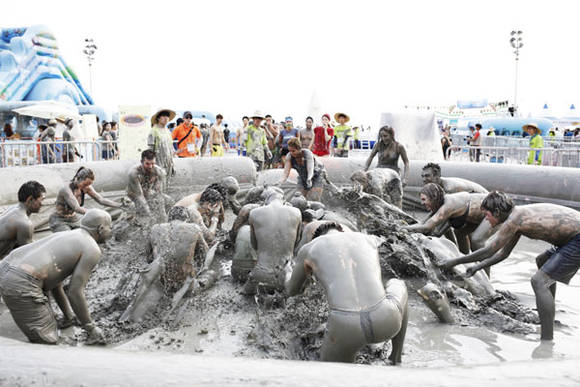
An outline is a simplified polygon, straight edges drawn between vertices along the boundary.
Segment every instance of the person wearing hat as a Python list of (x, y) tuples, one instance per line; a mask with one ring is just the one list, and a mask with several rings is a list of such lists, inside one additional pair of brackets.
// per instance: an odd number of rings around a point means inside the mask
[(173, 167), (173, 152), (174, 154), (171, 132), (166, 127), (169, 121), (173, 120), (176, 114), (173, 110), (163, 109), (154, 114), (151, 119), (152, 128), (148, 138), (148, 147), (155, 152), (158, 165), (165, 169), (167, 181), (167, 184), (174, 172)]
[[(544, 147), (543, 139), (541, 136), (541, 131), (535, 123), (530, 123), (523, 126), (522, 129), (527, 132), (528, 132), (530, 136), (529, 145), (530, 148), (538, 148), (540, 149)], [(542, 150), (530, 150), (528, 154), (527, 165), (542, 165)]]
[(269, 160), (272, 156), (267, 144), (266, 134), (264, 129), (259, 126), (264, 118), (260, 111), (256, 111), (251, 118), (253, 122), (247, 127), (245, 143), (246, 151), (247, 156), (251, 158), (255, 164), (257, 171), (261, 171), (263, 167), (265, 159), (265, 155)]
[(341, 112), (339, 112), (334, 115), (335, 120), (340, 124), (336, 126), (335, 125), (334, 130), (335, 135), (334, 138), (335, 145), (334, 146), (334, 153), (335, 157), (348, 157), (349, 145), (349, 140), (352, 136), (352, 131), (351, 126), (345, 125), (350, 119), (348, 115)]
[(176, 127), (175, 128), (172, 133), (172, 139), (177, 142), (177, 148), (176, 155), (181, 158), (192, 157), (196, 156), (199, 152), (197, 144), (197, 141), (202, 139), (202, 135), (198, 127), (193, 124), (192, 119), (193, 117), (191, 111), (186, 111), (183, 115), (183, 122)]
[(334, 130), (330, 124), (331, 118), (329, 114), (324, 114), (322, 117), (322, 125), (314, 128), (314, 138), (312, 146), (312, 153), (316, 155), (321, 157), (330, 155), (330, 142), (334, 135)]

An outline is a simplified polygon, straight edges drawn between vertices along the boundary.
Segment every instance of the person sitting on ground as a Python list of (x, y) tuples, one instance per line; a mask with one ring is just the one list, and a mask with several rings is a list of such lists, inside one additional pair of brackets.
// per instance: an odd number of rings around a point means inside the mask
[(141, 153), (141, 162), (130, 169), (128, 176), (127, 196), (134, 202), (137, 214), (140, 216), (146, 216), (148, 217), (152, 215), (152, 209), (164, 218), (165, 216), (165, 202), (169, 199), (164, 195), (165, 183), (165, 173), (163, 169), (156, 165), (156, 155), (154, 151), (147, 149)]
[(465, 179), (454, 177), (441, 177), (441, 167), (435, 163), (427, 163), (422, 169), (421, 177), (424, 185), (431, 183), (437, 184), (447, 193), (467, 192), (470, 193), (488, 193), (487, 189), (476, 183)]
[[(85, 286), (93, 270), (101, 257), (101, 251), (97, 243), (105, 242), (111, 235), (111, 217), (106, 211), (91, 208), (81, 219), (79, 229), (54, 234), (14, 250), (0, 264), (0, 293), (14, 320), (20, 329), (32, 343), (56, 344), (58, 340), (57, 322), (54, 316), (47, 293), (51, 291), (57, 304), (64, 314), (64, 321), (61, 327), (73, 325), (74, 314), (88, 335), (87, 344), (105, 344), (105, 338), (102, 332), (93, 322), (90, 315), (84, 293)], [(68, 298), (63, 289), (63, 281), (69, 277)]]
[(325, 289), (330, 309), (324, 340), (321, 350), (321, 361), (354, 362), (357, 351), (367, 344), (392, 340), (392, 351), (389, 358), (393, 364), (400, 363), (408, 319), (408, 296), (405, 282), (391, 278), (383, 288), (378, 251), (378, 246), (383, 242), (379, 238), (361, 233), (352, 232), (344, 233), (341, 224), (325, 223), (318, 227), (311, 242), (300, 248), (293, 271), (287, 266), (285, 286), (287, 292), (291, 297), (301, 292), (308, 275), (313, 274)]
[(536, 303), (541, 325), (541, 340), (552, 340), (555, 312), (556, 281), (568, 284), (580, 267), (580, 212), (560, 205), (541, 203), (515, 206), (511, 198), (503, 192), (492, 191), (487, 196), (480, 206), (486, 218), (493, 227), (500, 226), (494, 237), (482, 248), (468, 255), (443, 262), (440, 267), (450, 268), (459, 264), (480, 261), (477, 264), (467, 269), (466, 275), (471, 276), (479, 270), (492, 266), (508, 258), (521, 236), (545, 241), (555, 246), (536, 257), (537, 270), (530, 281), (536, 297)]
[(402, 184), (404, 188), (407, 185), (409, 172), (409, 161), (407, 157), (406, 151), (404, 146), (395, 140), (395, 133), (393, 128), (387, 125), (380, 128), (378, 141), (375, 144), (366, 162), (364, 171), (368, 170), (374, 157), (378, 154), (378, 161), (377, 168), (389, 168), (400, 174), (398, 163), (399, 157), (402, 159), (404, 166), (402, 177)]
[(324, 165), (317, 160), (310, 150), (302, 148), (299, 138), (292, 138), (288, 141), (289, 157), (286, 158), (283, 177), (277, 184), (283, 184), (289, 177), (291, 169), (294, 168), (298, 173), (299, 178), (298, 185), (300, 191), (308, 200), (320, 201), (322, 196), (324, 174), (326, 173)]
[(249, 224), (251, 228), (251, 237), (252, 247), (257, 251), (258, 257), (257, 264), (250, 274), (243, 292), (248, 295), (256, 294), (258, 285), (263, 285), (267, 291), (284, 289), (284, 266), (287, 261), (291, 260), (294, 248), (300, 236), (301, 224), (301, 215), (299, 210), (291, 206), (283, 205), (283, 191), (276, 187), (271, 187), (264, 191), (264, 206), (252, 210), (249, 215)]
[(402, 209), (403, 189), (399, 174), (393, 170), (386, 168), (377, 168), (367, 172), (357, 171), (352, 174), (350, 178), (353, 182), (361, 187), (364, 192), (375, 195), (392, 204)]
[(464, 255), (481, 248), (492, 232), (492, 228), (488, 222), (484, 220), (485, 216), (480, 206), (487, 194), (460, 192), (446, 195), (441, 187), (433, 183), (429, 183), (422, 188), (420, 195), (421, 201), (427, 210), (431, 213), (429, 218), (423, 223), (402, 227), (408, 231), (441, 236), (450, 226), (454, 229), (459, 249)]
[(92, 185), (95, 179), (93, 171), (85, 167), (80, 167), (75, 174), (70, 183), (61, 188), (58, 193), (55, 204), (55, 212), (50, 215), (49, 224), (52, 232), (59, 232), (66, 231), (80, 227), (80, 215), (86, 214), (87, 210), (83, 207), (86, 194), (93, 198), (96, 202), (104, 206), (115, 208), (122, 208), (123, 204), (104, 198), (93, 189)]
[(173, 206), (169, 212), (168, 217), (168, 223), (155, 224), (152, 228), (150, 234), (150, 242), (153, 253), (153, 262), (140, 272), (139, 285), (133, 300), (121, 318), (121, 321), (140, 321), (151, 308), (157, 306), (162, 295), (171, 296), (182, 287), (188, 277), (195, 277), (202, 264), (194, 261), (195, 256), (205, 256), (208, 246), (199, 227), (195, 224), (189, 223), (189, 212), (187, 208), (180, 206)]
[(45, 198), (46, 190), (44, 186), (36, 181), (28, 181), (19, 188), (18, 195), (18, 204), (4, 213), (0, 216), (0, 261), (15, 248), (26, 245), (32, 242), (34, 232), (34, 228), (29, 216), (33, 213), (39, 213), (42, 203)]

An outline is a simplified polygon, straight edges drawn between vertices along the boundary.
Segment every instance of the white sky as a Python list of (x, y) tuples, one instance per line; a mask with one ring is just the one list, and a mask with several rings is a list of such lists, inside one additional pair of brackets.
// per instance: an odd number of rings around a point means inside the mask
[(373, 124), (378, 121), (380, 112), (398, 109), (407, 104), (429, 104), (450, 105), (461, 99), (514, 100), (514, 56), (508, 40), (513, 29), (523, 30), (524, 45), (520, 57), (518, 104), (522, 112), (539, 111), (546, 101), (556, 114), (566, 112), (572, 102), (580, 108), (579, 26), (580, 4), (576, 1), (364, 1), (222, 1), (216, 0), (194, 1), (54, 1), (2, 1), (0, 27), (19, 27), (45, 23), (56, 36), (63, 56), (78, 75), (85, 88), (89, 88), (88, 66), (82, 50), (86, 36), (93, 38), (98, 47), (94, 67), (93, 94), (97, 104), (113, 110), (119, 104), (147, 104), (178, 109), (209, 110), (234, 119), (259, 109), (280, 119), (289, 114), (302, 123), (315, 90), (323, 110), (332, 113), (340, 110), (350, 113), (356, 123)]

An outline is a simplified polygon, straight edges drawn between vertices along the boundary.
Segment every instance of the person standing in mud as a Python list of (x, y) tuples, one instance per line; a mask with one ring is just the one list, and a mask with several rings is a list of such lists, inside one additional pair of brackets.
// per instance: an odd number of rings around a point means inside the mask
[[(83, 217), (80, 222), (80, 229), (54, 234), (15, 250), (0, 263), (0, 293), (14, 320), (20, 329), (32, 343), (56, 344), (58, 340), (57, 322), (54, 316), (47, 293), (51, 292), (64, 315), (66, 325), (71, 326), (75, 314), (81, 325), (88, 334), (87, 344), (105, 344), (105, 339), (101, 330), (93, 323), (84, 294), (84, 289), (92, 271), (100, 259), (101, 251), (97, 243), (105, 242), (111, 235), (111, 216), (103, 210), (91, 209)], [(69, 277), (68, 298), (63, 289), (63, 281)]]
[(345, 124), (350, 120), (349, 115), (340, 112), (335, 114), (334, 118), (339, 123), (333, 128), (334, 132), (334, 147), (334, 157), (348, 157), (349, 147), (349, 139), (352, 139), (352, 131), (351, 127)]
[(264, 166), (264, 162), (265, 158), (269, 159), (273, 157), (267, 144), (265, 131), (260, 125), (263, 119), (262, 114), (257, 110), (252, 117), (253, 123), (248, 126), (246, 132), (246, 139), (245, 144), (247, 156), (251, 158), (255, 165), (257, 171), (261, 171)]
[(301, 215), (299, 210), (293, 207), (284, 205), (283, 200), (283, 191), (276, 187), (269, 187), (264, 193), (265, 205), (251, 211), (249, 215), (249, 223), (251, 231), (251, 239), (252, 247), (257, 251), (258, 259), (257, 263), (244, 287), (244, 294), (251, 295), (256, 294), (259, 285), (264, 286), (267, 291), (284, 289), (284, 265), (292, 259), (294, 247), (300, 235), (301, 223)]
[(485, 215), (480, 205), (488, 194), (460, 192), (446, 195), (441, 187), (433, 183), (429, 183), (422, 188), (420, 195), (422, 203), (431, 214), (429, 218), (423, 223), (402, 227), (409, 231), (440, 236), (451, 226), (455, 232), (459, 249), (464, 255), (481, 247), (490, 236), (492, 232), (489, 222), (485, 221)]
[(387, 202), (396, 206), (400, 209), (402, 209), (403, 190), (399, 174), (391, 169), (385, 168), (377, 168), (367, 172), (357, 171), (352, 174), (350, 178), (354, 183), (359, 185), (364, 192), (378, 196)]
[(309, 116), (305, 119), (306, 128), (299, 131), (299, 138), (303, 148), (311, 150), (312, 148), (314, 137), (314, 132), (312, 127), (313, 125), (313, 118)]
[(310, 150), (302, 148), (301, 141), (297, 138), (293, 138), (288, 141), (289, 156), (286, 158), (284, 172), (282, 177), (278, 184), (284, 183), (288, 178), (292, 168), (298, 172), (299, 178), (298, 187), (303, 196), (310, 200), (320, 201), (322, 196), (324, 174), (326, 173), (324, 165), (317, 160)]
[(19, 188), (18, 195), (18, 199), (19, 203), (14, 207), (9, 209), (0, 216), (0, 261), (15, 248), (31, 243), (34, 232), (34, 227), (29, 217), (33, 213), (38, 213), (42, 206), (42, 202), (45, 198), (46, 190), (44, 186), (36, 181), (28, 181)]
[(402, 184), (404, 188), (407, 185), (409, 172), (409, 161), (407, 157), (406, 151), (403, 145), (395, 141), (395, 133), (393, 128), (389, 126), (382, 126), (379, 131), (379, 138), (372, 150), (366, 162), (364, 170), (368, 170), (375, 156), (378, 154), (378, 161), (377, 168), (390, 168), (400, 174), (398, 164), (399, 156), (402, 160), (404, 165), (404, 170), (402, 176)]
[(330, 117), (327, 113), (322, 116), (322, 125), (314, 128), (314, 135), (313, 144), (311, 148), (310, 148), (315, 155), (321, 157), (330, 156), (330, 143), (334, 135), (334, 130), (330, 124)]
[(172, 134), (166, 127), (169, 121), (173, 120), (176, 115), (174, 111), (167, 109), (163, 109), (154, 114), (151, 120), (152, 129), (148, 137), (148, 147), (156, 153), (156, 163), (165, 170), (167, 183), (168, 184), (171, 177), (173, 176), (174, 172), (173, 156), (174, 152)]
[(148, 217), (152, 215), (152, 209), (157, 213), (161, 213), (165, 216), (165, 202), (167, 199), (164, 193), (165, 173), (163, 169), (156, 165), (156, 155), (154, 151), (147, 149), (141, 153), (141, 163), (131, 168), (128, 175), (127, 196), (134, 202), (137, 214), (140, 216), (146, 216)]
[(424, 185), (431, 183), (437, 184), (447, 193), (467, 192), (470, 193), (489, 193), (486, 189), (480, 185), (474, 182), (465, 179), (453, 177), (441, 177), (441, 167), (435, 163), (427, 163), (422, 169), (421, 177)]
[(50, 215), (49, 222), (52, 233), (66, 231), (80, 227), (80, 215), (84, 215), (87, 211), (84, 207), (85, 195), (88, 195), (101, 205), (113, 208), (122, 208), (123, 204), (104, 198), (93, 189), (92, 185), (95, 179), (95, 176), (92, 170), (85, 167), (80, 167), (75, 174), (70, 183), (61, 188), (58, 193), (55, 204), (55, 212)]
[(293, 296), (301, 292), (308, 275), (312, 274), (320, 281), (326, 292), (330, 310), (321, 352), (321, 361), (346, 362), (354, 362), (356, 353), (366, 344), (382, 342), (391, 339), (392, 343), (392, 351), (389, 357), (392, 364), (401, 363), (401, 359), (408, 318), (408, 296), (405, 282), (391, 278), (383, 288), (378, 251), (378, 246), (383, 242), (379, 238), (361, 233), (352, 232), (344, 233), (341, 226), (336, 223), (324, 223), (316, 230), (312, 241), (300, 249), (293, 271), (288, 267), (285, 286), (288, 295)]
[(466, 276), (471, 276), (479, 270), (492, 266), (508, 258), (521, 236), (546, 241), (554, 246), (536, 257), (537, 270), (530, 281), (536, 297), (536, 303), (541, 325), (541, 340), (552, 340), (554, 327), (556, 282), (568, 283), (580, 268), (580, 212), (560, 205), (541, 203), (515, 206), (511, 198), (502, 192), (493, 191), (487, 195), (481, 205), (487, 219), (493, 227), (500, 225), (498, 232), (484, 247), (466, 256), (449, 260), (439, 265), (444, 268), (450, 268), (459, 264), (480, 261), (477, 264), (467, 269)]

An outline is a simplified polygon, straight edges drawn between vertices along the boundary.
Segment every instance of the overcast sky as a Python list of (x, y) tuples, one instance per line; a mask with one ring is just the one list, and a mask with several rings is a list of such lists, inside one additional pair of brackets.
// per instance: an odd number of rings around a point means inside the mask
[(88, 65), (82, 51), (85, 37), (92, 37), (98, 46), (94, 67), (93, 94), (97, 104), (113, 109), (119, 104), (147, 104), (178, 109), (208, 110), (234, 118), (259, 109), (278, 118), (290, 114), (302, 122), (315, 92), (323, 110), (332, 113), (340, 110), (351, 114), (357, 122), (374, 124), (382, 111), (396, 110), (407, 104), (453, 105), (459, 99), (514, 100), (514, 56), (509, 44), (510, 32), (515, 28), (523, 31), (524, 46), (521, 51), (517, 102), (523, 112), (539, 111), (545, 102), (557, 113), (565, 113), (571, 103), (580, 104), (579, 28), (578, 21), (580, 4), (576, 1), (363, 1), (221, 1), (217, 0), (195, 1), (54, 1), (3, 1), (0, 27), (19, 27), (45, 23), (56, 36), (63, 56), (89, 89)]

